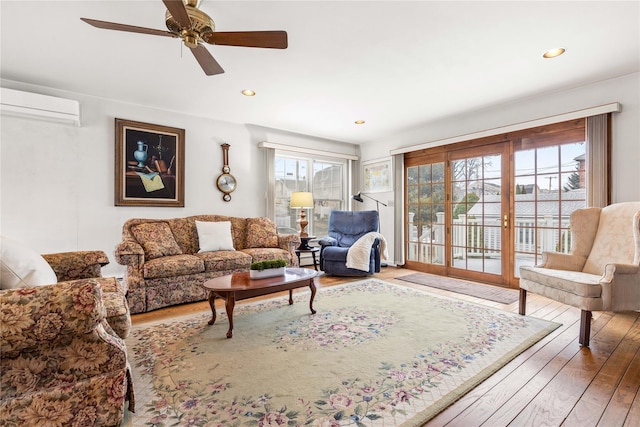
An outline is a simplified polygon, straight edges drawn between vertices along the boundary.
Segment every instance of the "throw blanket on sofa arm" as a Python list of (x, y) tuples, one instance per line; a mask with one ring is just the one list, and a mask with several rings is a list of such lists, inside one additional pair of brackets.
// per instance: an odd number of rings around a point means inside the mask
[(380, 251), (382, 259), (387, 259), (388, 255), (385, 238), (379, 232), (369, 232), (361, 237), (348, 249), (346, 261), (346, 267), (364, 271), (369, 271), (371, 248), (376, 238), (380, 240)]

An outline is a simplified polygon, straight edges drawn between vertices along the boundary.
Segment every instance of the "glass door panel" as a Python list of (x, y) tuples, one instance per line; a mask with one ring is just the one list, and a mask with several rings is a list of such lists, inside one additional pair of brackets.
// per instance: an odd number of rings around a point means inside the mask
[(586, 144), (582, 142), (551, 145), (534, 149), (515, 150), (514, 155), (514, 227), (514, 275), (519, 278), (519, 266), (538, 264), (541, 260), (543, 250), (568, 253), (571, 247), (571, 235), (569, 227), (569, 218), (573, 211), (586, 206), (585, 164)]
[(438, 162), (407, 168), (407, 221), (408, 227), (407, 234), (408, 238), (407, 261), (415, 261), (426, 264), (445, 265), (444, 252), (445, 238), (445, 216), (444, 211), (445, 207), (444, 162)]
[[(503, 154), (499, 152), (452, 159), (450, 163), (451, 177), (451, 220), (451, 268), (495, 275), (502, 275), (503, 267), (503, 213), (504, 207), (502, 186)], [(456, 157), (465, 156), (465, 151), (451, 154)], [(502, 147), (492, 149), (503, 151)], [(478, 150), (468, 150), (473, 152)]]

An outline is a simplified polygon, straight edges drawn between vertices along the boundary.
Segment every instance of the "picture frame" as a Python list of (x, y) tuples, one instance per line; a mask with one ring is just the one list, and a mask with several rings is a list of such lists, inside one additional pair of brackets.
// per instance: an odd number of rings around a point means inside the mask
[(368, 161), (362, 163), (363, 177), (363, 193), (369, 193), (387, 192), (393, 190), (393, 184), (392, 161), (390, 157), (389, 158), (379, 159)]
[(115, 125), (115, 206), (184, 207), (185, 145), (185, 130), (166, 126), (116, 118)]

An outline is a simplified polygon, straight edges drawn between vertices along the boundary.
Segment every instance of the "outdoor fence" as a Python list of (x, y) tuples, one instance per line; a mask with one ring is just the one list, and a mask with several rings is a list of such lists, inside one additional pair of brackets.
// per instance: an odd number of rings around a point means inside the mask
[[(502, 227), (501, 217), (484, 217), (484, 224), (481, 218), (468, 217), (467, 215), (460, 215), (452, 221), (452, 235), (451, 242), (453, 259), (482, 258), (499, 257), (501, 253)], [(568, 253), (571, 247), (571, 234), (569, 228), (569, 218), (555, 218), (551, 216), (537, 218), (516, 218), (514, 230), (514, 249), (517, 254), (528, 254), (532, 257), (545, 251)], [(425, 263), (444, 264), (445, 231), (444, 213), (436, 213), (436, 223), (422, 225), (419, 234), (417, 225), (409, 221), (409, 231), (408, 259)]]

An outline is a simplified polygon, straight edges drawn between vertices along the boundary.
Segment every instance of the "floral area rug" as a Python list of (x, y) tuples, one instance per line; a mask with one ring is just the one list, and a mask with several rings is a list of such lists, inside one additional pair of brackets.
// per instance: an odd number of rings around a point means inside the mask
[(294, 304), (290, 306), (286, 297), (237, 304), (234, 313), (234, 337), (226, 339), (228, 321), (222, 309), (214, 326), (207, 325), (210, 312), (158, 323), (135, 326), (126, 342), (133, 369), (137, 414), (129, 414), (123, 425), (186, 426), (419, 426), (459, 398), (527, 348), (557, 328), (558, 324), (443, 297), (373, 279), (318, 290), (314, 303), (317, 314), (312, 315), (308, 308), (309, 290), (294, 294)]

